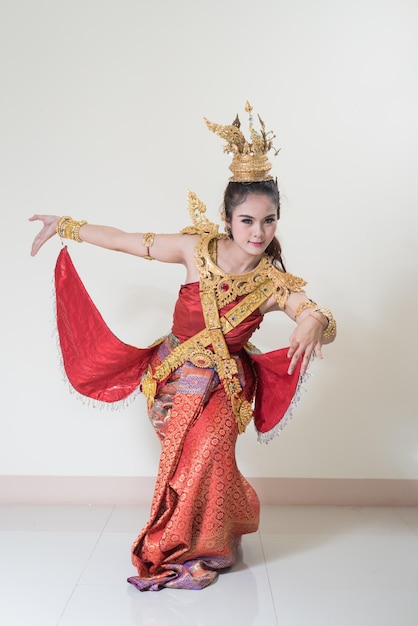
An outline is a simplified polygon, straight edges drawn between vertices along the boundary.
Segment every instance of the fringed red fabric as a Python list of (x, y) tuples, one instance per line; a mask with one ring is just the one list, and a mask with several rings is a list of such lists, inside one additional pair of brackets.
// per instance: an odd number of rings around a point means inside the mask
[(58, 256), (55, 269), (56, 317), (58, 334), (65, 372), (72, 387), (83, 396), (107, 403), (117, 402), (125, 399), (139, 387), (142, 375), (156, 347), (141, 349), (128, 345), (120, 340), (110, 331), (86, 290), (73, 264), (66, 246)]
[(289, 415), (289, 411), (296, 397), (301, 382), (300, 371), (301, 364), (300, 360), (293, 374), (288, 374), (289, 362), (287, 355), (288, 347), (262, 354), (249, 354), (257, 377), (257, 390), (253, 414), (255, 427), (258, 433), (264, 434), (274, 430), (281, 420)]

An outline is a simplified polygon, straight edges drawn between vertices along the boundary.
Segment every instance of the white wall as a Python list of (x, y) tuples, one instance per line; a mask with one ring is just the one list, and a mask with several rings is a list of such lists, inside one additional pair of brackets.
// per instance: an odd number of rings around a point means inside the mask
[[(147, 419), (142, 396), (123, 412), (99, 411), (79, 402), (61, 379), (53, 325), (52, 274), (60, 243), (56, 237), (33, 260), (28, 253), (37, 227), (25, 220), (34, 212), (51, 212), (134, 230), (176, 231), (189, 223), (186, 207), (187, 188), (192, 189), (207, 203), (210, 217), (216, 220), (223, 190), (227, 181), (229, 157), (222, 155), (222, 142), (205, 128), (203, 116), (220, 123), (229, 123), (249, 99), (276, 135), (282, 152), (274, 161), (284, 200), (279, 232), (289, 270), (309, 280), (308, 294), (333, 310), (340, 326), (338, 341), (325, 349), (325, 361), (314, 363), (313, 376), (294, 419), (276, 442), (261, 448), (251, 427), (239, 440), (238, 457), (241, 469), (247, 476), (418, 478), (417, 327), (417, 141), (418, 5), (411, 0), (263, 0), (161, 1), (117, 0), (1, 0), (0, 15), (1, 113), (0, 117), (1, 227), (1, 379), (0, 474), (153, 476), (156, 472), (159, 447)], [(183, 279), (182, 268), (143, 261), (69, 242), (70, 251), (80, 273), (109, 326), (123, 340), (143, 347), (168, 330), (178, 285)], [(265, 350), (285, 345), (293, 325), (279, 314), (270, 316), (254, 341)]]

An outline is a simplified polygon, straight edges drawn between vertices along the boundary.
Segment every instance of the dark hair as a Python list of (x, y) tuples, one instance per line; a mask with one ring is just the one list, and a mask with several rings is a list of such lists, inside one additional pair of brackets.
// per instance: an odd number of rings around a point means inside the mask
[[(250, 194), (267, 195), (277, 209), (277, 218), (280, 219), (280, 195), (276, 180), (272, 180), (246, 183), (236, 182), (229, 182), (224, 193), (224, 206), (225, 218), (230, 223), (233, 211), (239, 205), (245, 201)], [(265, 251), (271, 257), (273, 264), (279, 267), (285, 272), (286, 270), (281, 256), (282, 251), (280, 243), (275, 236)]]

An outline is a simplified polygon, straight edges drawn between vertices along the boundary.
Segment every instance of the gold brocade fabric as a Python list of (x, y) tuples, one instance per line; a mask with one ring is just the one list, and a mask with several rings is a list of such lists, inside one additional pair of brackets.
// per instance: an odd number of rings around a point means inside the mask
[[(160, 388), (150, 413), (150, 418), (161, 440), (162, 450), (150, 519), (133, 546), (133, 564), (137, 567), (138, 575), (128, 580), (141, 590), (158, 590), (163, 587), (175, 587), (199, 589), (211, 583), (217, 577), (217, 571), (234, 564), (241, 535), (257, 531), (259, 516), (259, 503), (256, 493), (238, 470), (235, 458), (235, 447), (238, 429), (229, 400), (215, 372), (185, 364)], [(244, 360), (238, 362), (240, 376), (246, 380), (247, 393), (251, 394), (255, 383), (250, 364)], [(167, 339), (156, 358), (157, 363), (169, 348)]]

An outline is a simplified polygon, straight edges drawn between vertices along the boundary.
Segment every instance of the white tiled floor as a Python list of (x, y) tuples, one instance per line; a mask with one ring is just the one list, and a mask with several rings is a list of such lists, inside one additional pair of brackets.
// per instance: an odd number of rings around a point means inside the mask
[(164, 590), (159, 592), (139, 592), (126, 582), (126, 577), (135, 573), (130, 562), (131, 543), (147, 519), (148, 507), (0, 505), (0, 625), (5, 626), (210, 626), (376, 626), (418, 626), (418, 508), (263, 507), (259, 533), (243, 538), (243, 560), (229, 572), (222, 574), (216, 583), (203, 591)]

